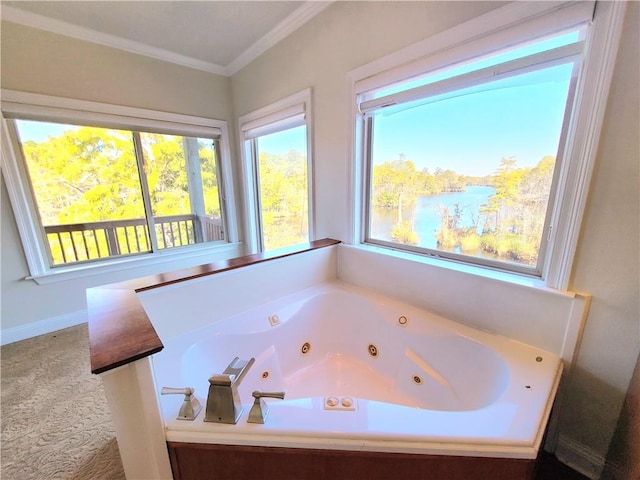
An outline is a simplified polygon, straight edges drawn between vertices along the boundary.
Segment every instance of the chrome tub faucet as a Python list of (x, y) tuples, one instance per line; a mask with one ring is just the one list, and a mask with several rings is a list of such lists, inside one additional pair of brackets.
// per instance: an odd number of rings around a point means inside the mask
[(238, 392), (238, 387), (246, 373), (255, 361), (255, 357), (248, 360), (241, 360), (236, 356), (233, 361), (229, 364), (222, 374), (214, 374), (209, 380), (210, 385), (208, 394), (204, 421), (209, 422), (236, 424), (243, 410), (242, 404)]

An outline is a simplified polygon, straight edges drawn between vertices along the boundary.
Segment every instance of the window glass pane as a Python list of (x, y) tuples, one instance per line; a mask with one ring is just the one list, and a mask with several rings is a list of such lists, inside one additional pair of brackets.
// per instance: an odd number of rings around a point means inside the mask
[(16, 123), (40, 218), (46, 234), (53, 265), (90, 260), (104, 257), (150, 251), (150, 247), (144, 212), (144, 207), (131, 132), (109, 129), (17, 120)]
[(571, 76), (574, 64), (565, 64), (461, 90), (393, 110), (381, 110), (372, 117), (370, 200), (368, 238), (516, 264), (533, 268), (537, 264)]
[[(50, 252), (52, 266), (94, 260), (109, 257), (150, 252), (159, 249), (183, 246), (225, 239), (224, 233), (216, 167), (217, 157), (216, 140), (42, 122), (15, 120), (37, 208)], [(147, 218), (145, 204), (153, 213), (153, 218)]]
[(270, 250), (308, 241), (308, 193), (306, 125), (260, 137), (255, 140), (258, 157), (259, 198), (264, 250)]
[(448, 68), (421, 76), (405, 82), (384, 88), (374, 93), (374, 98), (383, 97), (390, 94), (433, 83), (442, 80), (503, 63), (508, 61), (546, 51), (550, 50), (577, 42), (580, 38), (582, 30), (575, 30), (524, 46), (519, 46), (514, 48), (503, 50), (490, 56), (472, 61), (453, 68)]
[(216, 156), (215, 141), (211, 139), (186, 137), (151, 133), (140, 133), (144, 162), (144, 167), (149, 193), (150, 202), (153, 213), (158, 248), (169, 248), (224, 239), (216, 165)]

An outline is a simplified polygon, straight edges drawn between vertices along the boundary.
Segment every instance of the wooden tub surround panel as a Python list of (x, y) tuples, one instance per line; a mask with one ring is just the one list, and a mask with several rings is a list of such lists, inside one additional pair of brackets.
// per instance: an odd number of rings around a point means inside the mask
[(534, 480), (536, 459), (523, 459), (410, 454), (292, 448), (183, 443), (179, 442), (167, 442), (173, 472), (174, 480), (198, 480), (202, 479), (219, 480), (283, 480), (379, 480), (402, 479), (454, 480)]
[(137, 293), (222, 272), (339, 244), (339, 240), (323, 239), (305, 244), (269, 252), (249, 255), (141, 278), (93, 288), (87, 290), (87, 300), (90, 352), (92, 373), (99, 374), (156, 353), (163, 349), (163, 345), (145, 311), (137, 297)]

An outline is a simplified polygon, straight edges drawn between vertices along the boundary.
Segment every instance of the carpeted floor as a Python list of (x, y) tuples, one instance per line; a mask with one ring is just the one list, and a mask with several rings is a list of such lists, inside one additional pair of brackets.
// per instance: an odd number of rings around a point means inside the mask
[(82, 325), (0, 347), (1, 409), (1, 444), (0, 448), (1, 478), (5, 480), (42, 480), (53, 479), (76, 480), (119, 480), (125, 478), (119, 454), (113, 425), (100, 378), (90, 373), (87, 325)]

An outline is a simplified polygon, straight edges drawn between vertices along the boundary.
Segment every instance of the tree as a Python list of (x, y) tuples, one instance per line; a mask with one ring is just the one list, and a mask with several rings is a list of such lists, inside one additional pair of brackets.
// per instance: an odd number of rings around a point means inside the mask
[(494, 176), (496, 192), (483, 211), (493, 216), (493, 221), (486, 224), (482, 237), (483, 250), (501, 257), (532, 265), (536, 263), (543, 230), (547, 204), (552, 181), (555, 158), (551, 156), (545, 156), (534, 168), (518, 168), (516, 160), (503, 158)]
[(139, 218), (145, 215), (141, 196), (133, 144), (129, 133), (115, 130), (108, 130), (89, 127), (83, 127), (76, 130), (70, 130), (58, 137), (50, 137), (45, 143), (25, 142), (23, 148), (43, 225), (87, 222), (126, 218)]
[(306, 155), (297, 150), (290, 150), (284, 154), (278, 155), (262, 152), (259, 156), (260, 202), (263, 233), (266, 249), (272, 249), (302, 242), (308, 240), (308, 203), (307, 164)]
[[(531, 265), (536, 265), (553, 173), (555, 158), (551, 156), (545, 156), (535, 167), (519, 168), (515, 158), (503, 158), (499, 166), (491, 177), (491, 182), (483, 181), (494, 185), (495, 192), (481, 209), (480, 214), (488, 217), (481, 232), (477, 232), (478, 218), (474, 219), (474, 227), (460, 227), (459, 222), (463, 208), (457, 203), (452, 213), (449, 208), (440, 207), (438, 212), (441, 220), (440, 228), (436, 234), (439, 248), (451, 251), (459, 250), (476, 255), (481, 254)], [(443, 171), (436, 171), (436, 175), (442, 175)]]
[[(145, 213), (141, 181), (134, 144), (135, 135), (139, 135), (142, 147), (142, 167), (147, 184), (154, 216), (203, 214), (203, 208), (195, 212), (191, 203), (186, 164), (186, 137), (90, 127), (71, 128), (60, 135), (38, 142), (28, 141), (23, 143), (23, 150), (43, 226), (145, 219)], [(207, 214), (220, 218), (220, 211), (215, 164), (215, 153), (212, 140), (196, 139), (196, 165), (201, 171), (201, 185)], [(77, 255), (69, 236), (80, 242), (89, 253), (89, 258), (99, 258), (98, 251), (109, 250), (104, 246), (107, 242), (105, 227), (98, 226), (95, 230), (87, 230), (88, 239), (78, 230), (62, 239), (54, 234), (48, 237), (55, 263), (65, 263), (60, 254), (62, 249), (72, 259)], [(116, 235), (121, 246), (126, 245), (127, 252), (121, 249), (120, 253), (147, 251), (150, 247), (148, 231), (142, 226), (118, 226)], [(160, 243), (161, 248), (193, 242), (195, 237), (195, 221), (188, 221), (174, 236), (173, 227), (169, 228), (169, 243)]]
[(403, 208), (415, 205), (420, 187), (420, 179), (415, 166), (411, 160), (407, 160), (405, 154), (400, 154), (397, 159), (374, 166), (373, 171), (372, 183), (373, 189), (373, 206), (385, 208), (397, 208), (398, 213), (397, 217), (399, 222), (403, 222)]

